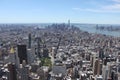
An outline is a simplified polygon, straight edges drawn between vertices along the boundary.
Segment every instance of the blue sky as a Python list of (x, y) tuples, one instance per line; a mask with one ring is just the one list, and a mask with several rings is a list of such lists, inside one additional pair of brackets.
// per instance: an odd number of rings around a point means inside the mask
[(120, 0), (0, 0), (0, 23), (55, 23), (61, 23), (69, 21), (67, 20), (69, 19), (74, 23), (90, 23), (107, 24), (120, 24)]

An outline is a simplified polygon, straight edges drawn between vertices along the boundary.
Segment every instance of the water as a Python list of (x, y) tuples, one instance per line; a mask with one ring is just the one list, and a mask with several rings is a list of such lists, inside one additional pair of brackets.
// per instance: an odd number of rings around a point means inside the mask
[[(80, 28), (82, 31), (86, 31), (90, 33), (92, 33), (103, 34), (112, 36), (116, 37), (120, 37), (120, 31), (111, 31), (101, 30), (97, 30), (96, 28), (96, 24), (73, 24), (71, 25), (75, 25), (75, 26)], [(39, 25), (43, 27), (44, 25), (44, 27), (48, 25), (52, 25), (49, 23), (45, 23), (47, 24), (41, 24)], [(105, 26), (111, 26), (109, 25), (102, 25)], [(117, 26), (119, 25), (114, 25)]]
[(96, 25), (92, 24), (75, 24), (75, 26), (79, 27), (82, 31), (86, 31), (90, 33), (92, 33), (103, 34), (112, 36), (116, 37), (120, 37), (120, 31), (110, 31), (102, 30), (98, 30), (96, 29)]
[[(97, 30), (96, 28), (96, 24), (73, 24), (71, 25), (75, 25), (75, 26), (80, 28), (82, 31), (86, 31), (90, 33), (92, 33), (103, 34), (112, 36), (116, 37), (120, 37), (120, 31), (111, 31), (101, 30)], [(39, 24), (34, 24), (32, 25), (37, 25), (37, 27), (44, 28), (44, 27), (52, 24), (53, 23), (39, 23), (41, 24), (37, 23)], [(105, 26), (111, 26), (109, 25), (102, 25)], [(30, 25), (31, 25), (31, 24), (30, 23)], [(116, 25), (115, 24), (115, 26), (116, 26)]]

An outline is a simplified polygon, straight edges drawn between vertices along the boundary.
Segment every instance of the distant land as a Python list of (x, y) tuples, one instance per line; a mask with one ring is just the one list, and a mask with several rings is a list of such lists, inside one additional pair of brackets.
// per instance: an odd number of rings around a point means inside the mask
[[(120, 37), (120, 31), (119, 33), (120, 29), (120, 25), (118, 24), (96, 24), (82, 23), (71, 23), (69, 24), (74, 25), (79, 28), (83, 31), (85, 31), (91, 33), (98, 34), (102, 34), (116, 37)], [(25, 27), (25, 26), (30, 27), (34, 27), (37, 28), (35, 27), (43, 28), (49, 26), (47, 25), (52, 25), (53, 23), (4, 23), (0, 23), (0, 28), (3, 27), (16, 27), (16, 28), (21, 27)], [(53, 24), (60, 24), (62, 23), (55, 23)], [(68, 23), (64, 23), (62, 24), (67, 24)]]
[(98, 30), (102, 30), (113, 31), (120, 31), (120, 26), (114, 26), (110, 25), (112, 26), (96, 26), (97, 31)]

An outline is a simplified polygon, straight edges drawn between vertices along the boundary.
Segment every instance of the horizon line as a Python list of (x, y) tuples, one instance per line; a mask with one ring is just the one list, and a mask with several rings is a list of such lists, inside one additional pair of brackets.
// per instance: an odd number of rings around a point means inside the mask
[[(5, 22), (1, 23), (0, 24), (67, 24), (69, 22), (16, 22), (18, 23), (14, 22), (8, 22), (4, 23)], [(97, 25), (97, 24), (100, 25), (120, 25), (120, 23), (112, 23), (114, 24), (110, 23), (83, 23), (75, 22), (71, 22), (71, 24), (84, 24)]]

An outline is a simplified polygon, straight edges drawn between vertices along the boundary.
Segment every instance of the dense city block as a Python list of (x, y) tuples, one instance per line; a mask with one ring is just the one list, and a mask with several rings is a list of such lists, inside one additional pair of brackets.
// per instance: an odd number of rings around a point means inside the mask
[(107, 36), (107, 35), (91, 33), (85, 32), (87, 31), (82, 31), (80, 28), (73, 25), (69, 22), (66, 24), (42, 24), (44, 25), (36, 24), (0, 24), (0, 80), (120, 80), (120, 37)]

